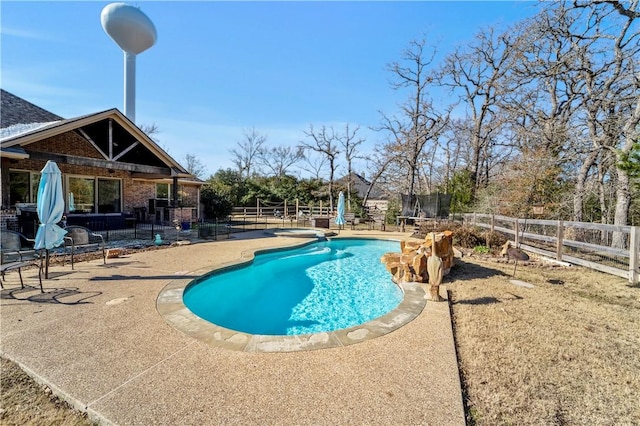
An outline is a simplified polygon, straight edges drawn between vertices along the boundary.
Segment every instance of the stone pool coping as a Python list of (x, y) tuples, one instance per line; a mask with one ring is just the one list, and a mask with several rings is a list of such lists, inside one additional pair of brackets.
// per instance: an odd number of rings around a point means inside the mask
[(313, 228), (276, 228), (270, 229), (264, 231), (267, 235), (271, 235), (283, 237), (300, 238), (328, 238), (336, 235), (335, 232), (327, 229)]
[[(236, 351), (255, 352), (288, 352), (316, 350), (350, 345), (373, 339), (392, 332), (415, 319), (424, 310), (428, 297), (421, 285), (413, 282), (398, 284), (404, 294), (402, 302), (394, 309), (385, 315), (360, 325), (335, 331), (293, 336), (273, 335), (257, 335), (241, 332), (216, 325), (197, 316), (183, 304), (183, 293), (190, 283), (183, 280), (175, 280), (166, 285), (160, 292), (156, 301), (157, 311), (169, 325), (191, 337), (210, 345)], [(257, 254), (295, 248), (316, 242), (312, 240), (273, 249), (259, 249), (243, 252), (241, 258), (235, 261), (219, 265), (213, 269), (197, 271), (203, 275), (222, 270), (235, 268), (251, 263)], [(379, 239), (347, 236), (337, 238)]]

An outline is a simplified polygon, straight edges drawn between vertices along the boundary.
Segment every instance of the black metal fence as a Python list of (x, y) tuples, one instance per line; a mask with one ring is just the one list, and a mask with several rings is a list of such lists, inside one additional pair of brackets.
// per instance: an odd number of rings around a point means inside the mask
[(131, 240), (162, 240), (169, 241), (173, 240), (210, 239), (214, 240), (222, 238), (228, 238), (231, 232), (239, 232), (231, 226), (229, 222), (213, 221), (202, 221), (204, 222), (189, 223), (187, 227), (182, 224), (176, 224), (166, 223), (162, 224), (152, 223), (135, 223), (131, 228), (117, 229), (109, 229), (103, 226), (97, 226), (91, 230), (102, 234), (106, 241)]

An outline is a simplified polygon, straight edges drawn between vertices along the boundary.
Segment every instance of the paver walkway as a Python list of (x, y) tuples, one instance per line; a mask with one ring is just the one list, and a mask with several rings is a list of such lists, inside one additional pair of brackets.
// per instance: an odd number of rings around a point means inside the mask
[[(299, 243), (300, 239), (268, 236), (257, 230), (232, 239), (132, 254), (121, 258), (78, 263), (74, 272), (67, 266), (52, 266), (43, 295), (38, 288), (21, 290), (15, 283), (8, 283), (0, 298), (0, 353), (20, 365), (63, 397), (101, 423), (126, 425), (305, 424), (343, 424), (392, 425), (409, 424), (463, 425), (465, 421), (448, 303), (427, 302), (425, 309), (414, 321), (387, 335), (353, 345), (313, 351), (281, 353), (254, 353), (234, 351), (212, 346), (183, 334), (166, 323), (156, 310), (156, 300), (163, 287), (176, 280), (188, 281), (219, 265), (239, 258), (244, 251)], [(379, 233), (363, 231), (342, 231), (342, 235), (363, 235), (401, 238), (408, 234)], [(26, 271), (26, 282), (34, 281), (35, 271)]]

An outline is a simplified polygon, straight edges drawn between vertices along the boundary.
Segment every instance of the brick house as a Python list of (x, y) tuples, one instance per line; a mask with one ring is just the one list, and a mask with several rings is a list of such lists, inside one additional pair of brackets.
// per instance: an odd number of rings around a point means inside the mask
[(114, 228), (127, 225), (134, 221), (170, 222), (174, 220), (198, 221), (200, 208), (200, 189), (204, 182), (198, 180), (117, 109), (112, 109), (69, 119), (64, 119), (0, 88), (0, 119), (1, 203), (4, 219), (3, 224), (19, 211), (34, 211), (40, 172), (48, 160), (55, 161), (63, 174), (63, 190), (66, 201), (65, 212), (69, 224), (78, 224)]

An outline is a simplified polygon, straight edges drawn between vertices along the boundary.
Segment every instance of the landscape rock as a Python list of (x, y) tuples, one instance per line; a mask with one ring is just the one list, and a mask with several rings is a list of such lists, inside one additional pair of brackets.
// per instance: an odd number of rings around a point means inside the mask
[[(386, 253), (381, 257), (381, 261), (392, 275), (395, 282), (409, 282), (430, 283), (432, 292), (437, 296), (433, 300), (440, 300), (438, 289), (443, 276), (448, 274), (453, 265), (456, 254), (453, 247), (453, 232), (449, 231), (428, 234), (425, 239), (412, 239), (400, 241), (400, 253)], [(435, 245), (438, 260), (432, 259)], [(429, 267), (430, 261), (432, 266), (432, 278), (430, 278)], [(460, 251), (457, 257), (461, 257)]]

